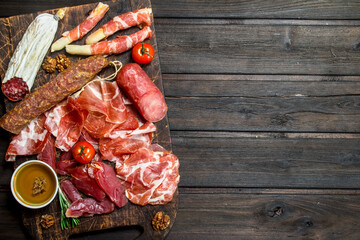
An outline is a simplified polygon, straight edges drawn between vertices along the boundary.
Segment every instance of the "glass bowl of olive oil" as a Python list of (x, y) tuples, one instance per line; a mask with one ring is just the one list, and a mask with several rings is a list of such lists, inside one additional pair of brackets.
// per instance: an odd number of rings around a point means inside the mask
[(14, 197), (20, 204), (28, 208), (36, 209), (44, 207), (51, 203), (55, 197), (57, 193), (58, 189), (57, 176), (54, 170), (47, 164), (41, 161), (37, 160), (30, 160), (23, 163), (17, 167), (12, 176), (11, 181), (11, 190)]

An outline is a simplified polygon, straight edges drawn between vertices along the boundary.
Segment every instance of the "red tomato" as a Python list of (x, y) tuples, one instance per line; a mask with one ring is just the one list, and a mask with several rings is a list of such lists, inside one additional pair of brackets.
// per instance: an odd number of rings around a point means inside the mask
[(153, 47), (149, 44), (145, 43), (139, 43), (135, 45), (132, 50), (132, 57), (136, 63), (137, 62), (139, 64), (146, 64), (150, 63), (153, 59), (154, 55), (154, 51)]
[(93, 158), (95, 154), (95, 150), (93, 146), (89, 143), (85, 141), (79, 141), (79, 142), (75, 144), (72, 150), (72, 154), (75, 160), (79, 162), (84, 164), (90, 162)]

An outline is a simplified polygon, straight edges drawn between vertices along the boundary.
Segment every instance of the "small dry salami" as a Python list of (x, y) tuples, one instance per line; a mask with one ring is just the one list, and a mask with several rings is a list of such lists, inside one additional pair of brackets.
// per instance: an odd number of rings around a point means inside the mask
[(133, 101), (135, 105), (141, 114), (147, 121), (154, 122), (160, 121), (166, 114), (167, 110), (167, 106), (163, 95), (157, 87), (151, 80), (143, 69), (138, 64), (134, 63), (130, 63), (123, 66), (116, 78), (118, 84), (128, 95)]
[(26, 96), (25, 95), (29, 93), (29, 88), (25, 81), (24, 82), (22, 78), (14, 77), (2, 84), (2, 90), (4, 94), (9, 100), (13, 101), (17, 101), (22, 99)]

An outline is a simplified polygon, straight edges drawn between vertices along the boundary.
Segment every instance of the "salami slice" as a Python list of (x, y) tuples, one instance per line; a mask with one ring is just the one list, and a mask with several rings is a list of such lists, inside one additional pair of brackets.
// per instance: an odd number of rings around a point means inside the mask
[(160, 120), (165, 117), (167, 110), (167, 106), (164, 98), (160, 90), (156, 86), (150, 79), (146, 73), (138, 64), (134, 63), (130, 63), (123, 66), (116, 78), (118, 84), (128, 95), (133, 101), (135, 105), (143, 117), (147, 120), (151, 122), (156, 122)]
[(15, 134), (17, 134), (30, 122), (35, 118), (48, 110), (71, 94), (80, 89), (87, 83), (93, 79), (102, 69), (108, 65), (107, 59), (103, 56), (97, 55), (81, 60), (43, 85), (34, 90), (31, 94), (29, 94), (11, 110), (0, 118), (0, 126), (6, 130)]

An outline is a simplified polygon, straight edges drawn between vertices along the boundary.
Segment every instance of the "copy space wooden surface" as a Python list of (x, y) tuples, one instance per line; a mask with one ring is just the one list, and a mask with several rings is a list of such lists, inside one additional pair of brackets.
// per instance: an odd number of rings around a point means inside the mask
[[(360, 239), (359, 221), (360, 197), (360, 67), (360, 4), (356, 1), (292, 1), (288, 0), (268, 1), (248, 1), (152, 0), (157, 40), (165, 94), (169, 109), (168, 113), (174, 153), (179, 157), (181, 178), (179, 191), (180, 199), (176, 221), (167, 239)], [(0, 214), (8, 217), (0, 219), (1, 238), (24, 239), (28, 237), (22, 228), (19, 216), (20, 207), (13, 201), (8, 185), (12, 166), (1, 161)], [(5, 1), (0, 2), (0, 16), (5, 16), (85, 3), (79, 0), (73, 1)], [(73, 239), (134, 239), (142, 232), (137, 228), (126, 228), (74, 236)], [(1, 138), (0, 153), (6, 151), (7, 138)]]

